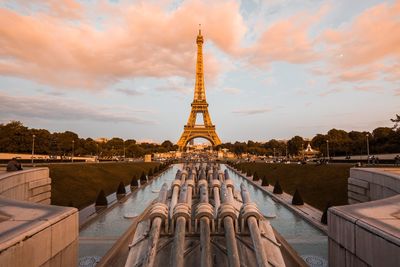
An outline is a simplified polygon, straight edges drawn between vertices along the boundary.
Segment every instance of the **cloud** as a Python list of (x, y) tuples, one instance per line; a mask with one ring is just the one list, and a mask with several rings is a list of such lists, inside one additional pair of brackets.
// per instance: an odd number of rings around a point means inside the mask
[[(167, 10), (152, 2), (122, 3), (118, 6), (111, 3), (102, 2), (91, 9), (104, 11), (96, 16), (97, 20), (90, 21), (89, 8), (80, 9), (73, 0), (58, 3), (58, 1), (46, 1), (50, 9), (30, 8), (30, 12), (22, 13), (6, 8), (0, 8), (0, 75), (19, 77), (62, 88), (79, 88), (96, 90), (101, 89), (122, 79), (137, 77), (166, 77), (173, 76), (190, 77), (194, 76), (196, 49), (195, 39), (197, 34), (198, 24), (202, 23), (202, 31), (206, 42), (212, 42), (220, 49), (228, 53), (235, 53), (246, 30), (245, 26), (239, 11), (239, 4), (233, 1), (184, 1), (177, 9)], [(213, 79), (218, 75), (221, 66), (213, 53), (205, 49), (204, 55), (206, 78)], [(62, 12), (65, 16), (56, 16), (54, 12)], [(75, 8), (80, 11), (72, 12)]]
[(398, 63), (400, 59), (400, 1), (398, 0), (391, 4), (387, 3), (381, 3), (366, 10), (356, 17), (350, 24), (338, 29), (328, 29), (323, 32), (320, 39), (325, 46), (329, 71), (327, 73), (335, 73), (333, 81), (338, 82), (370, 81), (379, 79), (383, 76), (386, 80), (397, 81), (400, 77), (400, 72)]
[(88, 104), (70, 99), (51, 97), (46, 95), (36, 96), (13, 96), (2, 93), (0, 93), (0, 112), (2, 119), (31, 119), (36, 118), (48, 120), (64, 120), (68, 121), (75, 120), (83, 120), (107, 122), (113, 123), (126, 122), (137, 124), (153, 124), (154, 122), (140, 118), (135, 114), (140, 113), (148, 113), (148, 111), (142, 110), (135, 110), (121, 106), (88, 106)]
[(254, 45), (247, 51), (249, 54), (249, 59), (251, 63), (261, 66), (268, 66), (271, 62), (278, 61), (282, 61), (292, 63), (307, 63), (315, 61), (321, 57), (314, 48), (314, 41), (309, 36), (309, 32), (312, 26), (322, 18), (328, 10), (328, 6), (323, 5), (316, 14), (310, 14), (307, 12), (301, 12), (288, 18), (283, 19), (275, 22), (264, 31)]
[(241, 90), (237, 88), (230, 87), (228, 88), (224, 88), (222, 91), (225, 93), (233, 95), (236, 95), (241, 93)]
[(368, 81), (374, 80), (377, 78), (378, 74), (376, 69), (370, 68), (364, 68), (360, 69), (354, 69), (344, 70), (337, 75), (331, 78), (330, 83), (347, 82)]
[(272, 110), (269, 108), (257, 108), (253, 109), (247, 109), (235, 110), (231, 112), (234, 113), (242, 115), (253, 115), (265, 113), (269, 112)]
[(131, 96), (136, 96), (143, 95), (143, 93), (135, 89), (119, 88), (115, 90), (126, 95)]

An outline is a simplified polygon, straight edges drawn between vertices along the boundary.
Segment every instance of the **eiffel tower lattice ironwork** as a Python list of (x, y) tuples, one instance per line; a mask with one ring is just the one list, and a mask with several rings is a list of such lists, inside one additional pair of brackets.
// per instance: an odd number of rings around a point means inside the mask
[[(204, 81), (203, 60), (203, 56), (202, 49), (204, 41), (202, 34), (200, 29), (196, 40), (197, 46), (196, 78), (195, 88), (194, 93), (194, 97), (193, 101), (191, 105), (191, 112), (187, 123), (184, 127), (184, 131), (181, 136), (177, 144), (181, 150), (184, 149), (189, 141), (195, 138), (204, 138), (211, 142), (212, 145), (215, 146), (221, 144), (221, 142), (217, 134), (215, 129), (215, 125), (212, 124), (209, 112), (208, 111), (208, 104), (206, 100)], [(203, 116), (203, 125), (196, 125), (196, 117), (200, 112)]]

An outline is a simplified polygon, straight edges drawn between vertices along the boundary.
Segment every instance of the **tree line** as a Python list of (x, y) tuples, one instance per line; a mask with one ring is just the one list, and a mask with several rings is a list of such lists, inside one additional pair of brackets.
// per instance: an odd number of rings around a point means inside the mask
[(222, 144), (217, 148), (226, 148), (237, 154), (248, 153), (256, 155), (261, 155), (281, 157), (286, 155), (291, 156), (296, 156), (300, 155), (310, 142), (312, 148), (319, 151), (319, 156), (326, 156), (329, 148), (329, 156), (346, 156), (367, 154), (367, 137), (370, 154), (395, 153), (400, 153), (400, 128), (378, 127), (371, 132), (363, 131), (353, 131), (347, 132), (343, 130), (335, 129), (331, 129), (325, 134), (317, 134), (310, 140), (306, 140), (300, 136), (295, 136), (289, 140), (284, 141), (272, 139), (265, 143), (250, 141), (244, 142), (226, 143)]
[[(21, 153), (32, 153), (33, 134), (35, 137), (35, 154), (45, 154), (53, 156), (71, 156), (73, 150), (74, 156), (98, 156), (102, 158), (108, 158), (125, 155), (127, 157), (141, 157), (146, 154), (165, 152), (178, 149), (178, 146), (167, 140), (161, 144), (147, 143), (138, 143), (133, 139), (124, 140), (118, 137), (114, 137), (106, 142), (97, 142), (91, 138), (81, 138), (75, 133), (70, 131), (49, 133), (49, 130), (29, 128), (18, 121), (12, 121), (6, 124), (0, 124), (0, 152)], [(338, 129), (331, 129), (325, 134), (317, 134), (309, 141), (300, 136), (295, 136), (289, 140), (279, 140), (273, 139), (266, 142), (255, 142), (250, 140), (245, 142), (224, 143), (216, 147), (217, 150), (225, 148), (236, 154), (248, 153), (256, 155), (276, 156), (276, 157), (300, 155), (310, 142), (312, 148), (320, 151), (320, 156), (326, 156), (328, 147), (330, 156), (346, 156), (367, 154), (367, 137), (369, 146), (370, 154), (395, 153), (400, 153), (400, 118), (397, 114), (395, 119), (391, 119), (395, 124), (394, 128), (386, 127), (378, 127), (371, 132), (363, 131), (352, 131), (348, 132)]]
[(133, 139), (124, 140), (118, 137), (114, 137), (106, 142), (97, 142), (91, 138), (81, 138), (75, 133), (71, 131), (59, 132), (50, 133), (47, 129), (40, 129), (28, 128), (18, 121), (12, 121), (5, 124), (0, 124), (0, 152), (7, 153), (31, 153), (34, 139), (34, 146), (35, 154), (44, 154), (52, 156), (59, 156), (64, 157), (71, 156), (73, 152), (75, 156), (98, 156), (102, 158), (122, 157), (125, 151), (125, 157), (141, 157), (146, 154), (153, 153), (167, 152), (172, 150), (176, 150), (178, 147), (168, 140), (164, 141), (161, 145), (150, 143), (138, 143)]

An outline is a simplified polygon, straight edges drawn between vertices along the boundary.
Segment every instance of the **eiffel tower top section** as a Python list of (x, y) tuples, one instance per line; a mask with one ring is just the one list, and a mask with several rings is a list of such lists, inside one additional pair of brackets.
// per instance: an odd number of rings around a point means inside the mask
[(204, 82), (204, 78), (203, 57), (203, 51), (202, 51), (204, 40), (202, 35), (201, 34), (201, 29), (199, 29), (199, 32), (196, 40), (197, 46), (197, 52), (196, 73), (196, 80), (194, 94), (194, 98), (193, 103), (202, 103), (206, 104), (206, 98)]

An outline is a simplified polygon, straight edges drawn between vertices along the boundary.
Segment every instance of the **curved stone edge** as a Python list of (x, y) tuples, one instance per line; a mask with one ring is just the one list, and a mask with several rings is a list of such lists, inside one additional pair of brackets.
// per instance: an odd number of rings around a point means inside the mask
[(45, 204), (50, 204), (51, 190), (51, 181), (48, 168), (34, 168), (20, 171), (0, 173), (0, 266), (77, 266), (78, 244), (78, 210), (74, 208), (54, 206)]
[[(396, 266), (400, 261), (400, 169), (396, 169), (388, 168), (384, 169), (370, 168), (354, 168), (350, 170), (350, 177), (348, 181), (349, 199), (350, 203), (359, 203), (351, 205), (335, 207), (330, 208), (328, 212), (329, 259), (330, 266)], [(374, 201), (368, 200), (382, 198)]]
[(49, 169), (46, 167), (39, 168), (35, 168), (18, 171), (10, 172), (5, 172), (0, 174), (0, 196), (12, 199), (32, 202), (46, 204), (50, 204), (51, 200), (51, 179), (49, 176)]

